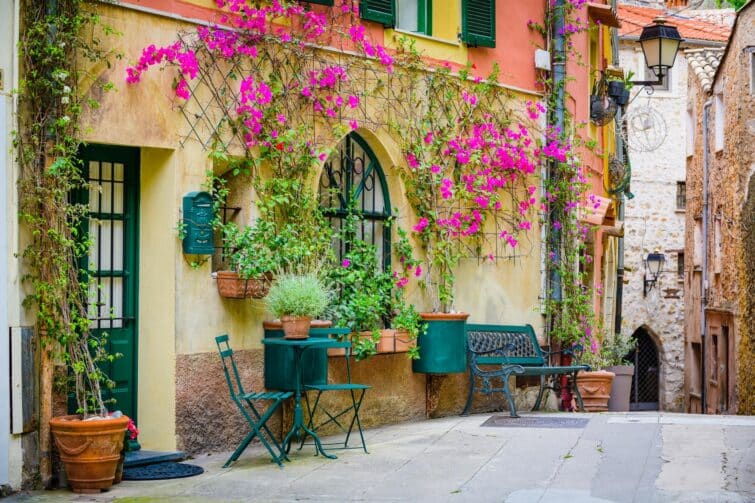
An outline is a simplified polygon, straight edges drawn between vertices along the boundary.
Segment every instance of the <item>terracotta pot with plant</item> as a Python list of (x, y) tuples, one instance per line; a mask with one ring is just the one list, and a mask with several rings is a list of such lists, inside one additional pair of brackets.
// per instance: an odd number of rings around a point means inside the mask
[(320, 279), (313, 273), (299, 275), (295, 274), (284, 274), (279, 276), (272, 285), (266, 299), (267, 306), (271, 313), (280, 319), (284, 333), (284, 337), (288, 339), (302, 339), (308, 337), (311, 320), (323, 313), (330, 300), (330, 293), (323, 285)]

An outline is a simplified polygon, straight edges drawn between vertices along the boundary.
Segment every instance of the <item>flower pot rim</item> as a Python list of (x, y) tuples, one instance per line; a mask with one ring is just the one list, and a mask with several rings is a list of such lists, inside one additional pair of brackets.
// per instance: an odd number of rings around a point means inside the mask
[[(280, 319), (274, 320), (265, 320), (262, 322), (263, 326), (263, 329), (272, 330), (282, 330), (282, 323)], [(329, 328), (333, 326), (333, 322), (330, 320), (312, 319), (310, 325), (313, 328)]]

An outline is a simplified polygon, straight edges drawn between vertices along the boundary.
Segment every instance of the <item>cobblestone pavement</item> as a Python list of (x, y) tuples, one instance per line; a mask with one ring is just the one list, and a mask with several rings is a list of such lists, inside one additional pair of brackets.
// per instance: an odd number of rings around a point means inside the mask
[[(506, 416), (483, 425), (492, 414), (447, 418), (394, 425), (368, 430), (366, 436), (370, 455), (359, 450), (339, 451), (336, 461), (314, 456), (311, 446), (293, 454), (283, 470), (272, 463), (260, 446), (251, 446), (231, 468), (222, 469), (227, 453), (199, 456), (187, 462), (204, 467), (206, 473), (191, 478), (156, 481), (126, 481), (97, 496), (76, 495), (64, 490), (18, 494), (7, 501), (72, 501), (163, 502), (244, 501), (267, 502), (309, 501), (510, 502), (755, 502), (755, 417), (713, 416), (655, 413), (626, 413), (622, 414), (527, 414), (528, 425), (513, 427)], [(589, 421), (571, 421), (582, 417)]]

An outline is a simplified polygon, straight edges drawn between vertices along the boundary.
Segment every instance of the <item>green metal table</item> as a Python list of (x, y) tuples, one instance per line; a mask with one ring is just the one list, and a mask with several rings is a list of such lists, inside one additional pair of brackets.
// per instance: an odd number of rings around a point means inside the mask
[(296, 385), (294, 397), (294, 413), (293, 424), (290, 431), (286, 435), (282, 443), (284, 450), (289, 451), (291, 442), (294, 437), (299, 441), (303, 441), (308, 434), (314, 441), (316, 452), (330, 459), (336, 459), (337, 456), (326, 453), (316, 432), (305, 425), (301, 403), (303, 386), (302, 377), (302, 357), (307, 349), (335, 347), (340, 342), (330, 338), (310, 337), (306, 339), (294, 339), (270, 338), (262, 339), (262, 343), (267, 346), (276, 346), (289, 347), (293, 349), (295, 362)]

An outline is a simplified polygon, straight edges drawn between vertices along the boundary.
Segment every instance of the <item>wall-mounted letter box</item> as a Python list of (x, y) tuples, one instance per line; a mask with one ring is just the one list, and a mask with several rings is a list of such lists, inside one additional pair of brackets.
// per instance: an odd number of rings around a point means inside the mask
[(211, 255), (214, 251), (214, 244), (212, 224), (213, 216), (213, 203), (211, 195), (206, 192), (195, 192), (187, 193), (183, 198), (183, 224), (184, 228), (183, 251), (186, 254), (194, 254)]

